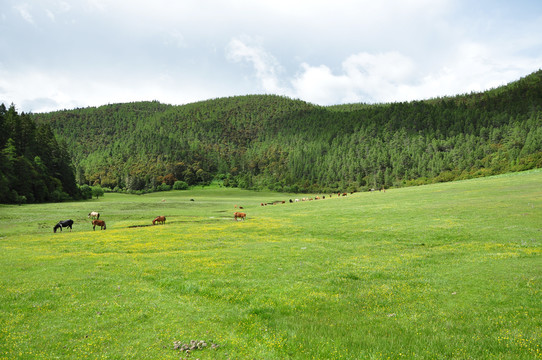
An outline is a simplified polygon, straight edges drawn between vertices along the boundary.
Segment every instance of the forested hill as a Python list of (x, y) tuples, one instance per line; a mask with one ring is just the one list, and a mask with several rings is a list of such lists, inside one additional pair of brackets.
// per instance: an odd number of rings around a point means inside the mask
[(0, 166), (0, 203), (30, 203), (67, 200), (85, 197), (76, 184), (69, 154), (64, 143), (58, 142), (49, 124), (36, 124), (28, 114), (19, 114), (12, 104), (8, 109), (4, 104), (0, 104)]
[(100, 184), (105, 187), (133, 190), (153, 189), (163, 183), (171, 185), (178, 179), (189, 184), (207, 183), (213, 179), (223, 180), (225, 185), (247, 188), (267, 188), (285, 191), (337, 191), (409, 185), (466, 178), (542, 167), (542, 70), (512, 83), (486, 92), (432, 100), (374, 105), (358, 104), (323, 107), (279, 96), (255, 95), (216, 99), (180, 106), (163, 105), (157, 102), (128, 103), (32, 115), (38, 123), (48, 123), (59, 137), (66, 142), (76, 168), (76, 178), (79, 183)]

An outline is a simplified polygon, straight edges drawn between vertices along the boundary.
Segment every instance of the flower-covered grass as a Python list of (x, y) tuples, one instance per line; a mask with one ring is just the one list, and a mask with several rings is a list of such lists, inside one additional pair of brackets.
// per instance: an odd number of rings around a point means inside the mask
[[(289, 203), (290, 199), (316, 196), (212, 188), (142, 195), (108, 194), (96, 201), (0, 207), (0, 359), (177, 359), (181, 358), (220, 359), (530, 359), (542, 358), (542, 170), (503, 176), (337, 197), (325, 193), (326, 199)], [(93, 231), (87, 213), (98, 210), (108, 229)], [(72, 218), (75, 222), (73, 231), (52, 232), (57, 221)], [(214, 344), (187, 352), (181, 345), (193, 341)], [(233, 221), (233, 214), (241, 205), (248, 216), (245, 221)], [(158, 215), (166, 215), (166, 224), (152, 226), (151, 221)], [(278, 200), (286, 200), (285, 204), (260, 206)]]

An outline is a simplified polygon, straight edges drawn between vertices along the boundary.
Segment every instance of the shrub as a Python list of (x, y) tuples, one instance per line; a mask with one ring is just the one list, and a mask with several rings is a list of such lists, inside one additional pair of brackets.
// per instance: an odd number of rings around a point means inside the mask
[(179, 180), (177, 182), (176, 180), (173, 186), (173, 189), (176, 190), (187, 190), (189, 186), (185, 181)]
[(85, 184), (79, 187), (82, 195), (82, 198), (86, 200), (87, 199), (91, 199), (92, 197), (92, 190), (90, 186)]
[(99, 196), (104, 196), (104, 189), (99, 185), (95, 186), (93, 186), (91, 187), (92, 193), (92, 197), (96, 197), (97, 200)]
[(58, 189), (55, 189), (51, 194), (51, 200), (54, 202), (59, 202), (71, 200), (70, 196), (66, 193)]
[(171, 190), (171, 186), (165, 183), (163, 183), (157, 187), (156, 190), (159, 191), (167, 191)]

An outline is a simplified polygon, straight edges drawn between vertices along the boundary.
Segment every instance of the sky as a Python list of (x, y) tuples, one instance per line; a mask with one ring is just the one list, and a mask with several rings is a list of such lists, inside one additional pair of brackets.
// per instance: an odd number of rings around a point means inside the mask
[(157, 100), (163, 103), (178, 105), (215, 98), (251, 94), (276, 94), (320, 105), (351, 103), (376, 103), (409, 101), (481, 91), (507, 84), (542, 68), (542, 1), (537, 0), (238, 0), (0, 0), (0, 102), (7, 106), (13, 103), (18, 111), (34, 113), (126, 102)]

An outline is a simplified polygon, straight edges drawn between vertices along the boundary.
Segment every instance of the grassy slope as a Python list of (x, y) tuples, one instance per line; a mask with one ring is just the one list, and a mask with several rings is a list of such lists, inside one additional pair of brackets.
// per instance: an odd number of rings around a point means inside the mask
[[(0, 207), (0, 359), (100, 358), (177, 359), (182, 355), (173, 348), (173, 341), (208, 340), (220, 344), (217, 350), (206, 349), (195, 352), (190, 358), (210, 359), (245, 358), (271, 359), (298, 358), (339, 359), (422, 358), (532, 359), (542, 357), (541, 262), (542, 246), (542, 170), (474, 180), (392, 190), (385, 193), (363, 193), (317, 201), (261, 207), (260, 202), (288, 199), (290, 195), (229, 189), (206, 189), (135, 196), (114, 194), (89, 202)], [(93, 231), (86, 214), (94, 209), (100, 211), (109, 228), (105, 231)], [(53, 234), (52, 227), (59, 219), (74, 218), (74, 231)], [(245, 222), (232, 222), (234, 205), (243, 205), (249, 217)], [(167, 215), (166, 226), (129, 226), (149, 224), (156, 215)]]

